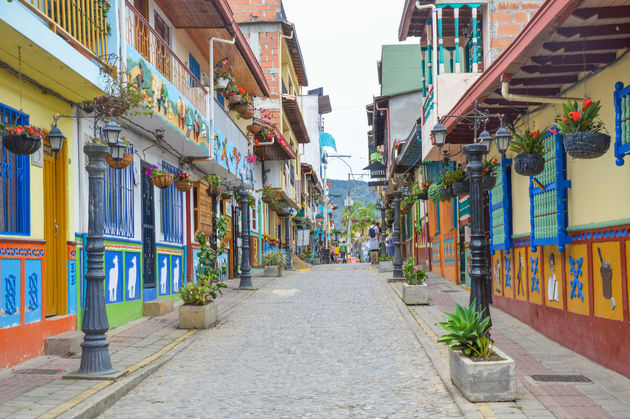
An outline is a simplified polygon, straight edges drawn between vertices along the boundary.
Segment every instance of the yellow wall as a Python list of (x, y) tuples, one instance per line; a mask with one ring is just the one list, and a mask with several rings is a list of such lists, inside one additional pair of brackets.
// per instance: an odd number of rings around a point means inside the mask
[[(30, 124), (46, 129), (50, 129), (54, 114), (72, 114), (72, 109), (68, 103), (51, 95), (45, 95), (28, 83), (22, 82), (22, 111), (30, 115)], [(68, 200), (67, 207), (67, 240), (73, 241), (75, 232), (74, 189), (74, 172), (73, 165), (74, 145), (73, 120), (69, 118), (61, 118), (58, 124), (59, 128), (67, 137), (65, 144), (68, 160), (66, 194)], [(43, 168), (31, 164), (30, 177), (31, 229), (31, 238), (40, 240), (44, 239), (44, 225), (43, 202), (44, 198), (43, 185)], [(16, 109), (20, 110), (20, 94), (18, 78), (4, 71), (0, 71), (0, 102)]]

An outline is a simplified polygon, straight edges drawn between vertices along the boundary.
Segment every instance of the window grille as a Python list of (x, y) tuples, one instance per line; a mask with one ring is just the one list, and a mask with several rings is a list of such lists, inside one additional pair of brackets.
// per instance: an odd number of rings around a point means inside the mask
[(624, 163), (624, 159), (626, 155), (630, 154), (630, 85), (625, 87), (624, 87), (622, 82), (617, 82), (615, 85), (614, 99), (615, 115), (615, 138), (614, 151), (616, 159), (616, 164), (621, 167)]
[(496, 171), (495, 175), (497, 179), (496, 185), (490, 192), (490, 224), (491, 241), (490, 246), (492, 251), (503, 249), (509, 254), (509, 249), (513, 248), (512, 235), (512, 210), (511, 187), (511, 160), (503, 158), (500, 166)]
[[(0, 143), (0, 234), (30, 235), (30, 156), (16, 155), (6, 150)], [(29, 125), (29, 115), (0, 103), (0, 122), (7, 124)]]
[[(134, 238), (134, 173), (133, 169), (134, 163), (132, 162), (129, 166), (123, 169), (116, 169), (108, 167), (105, 175), (104, 202), (104, 234), (108, 235), (131, 238)], [(127, 149), (127, 153), (133, 154), (133, 145)]]
[[(164, 239), (165, 241), (175, 243), (183, 243), (184, 220), (183, 203), (183, 193), (177, 190), (172, 183), (172, 185), (162, 190), (162, 220)], [(163, 161), (162, 168), (169, 173), (176, 175), (180, 173), (179, 169)]]

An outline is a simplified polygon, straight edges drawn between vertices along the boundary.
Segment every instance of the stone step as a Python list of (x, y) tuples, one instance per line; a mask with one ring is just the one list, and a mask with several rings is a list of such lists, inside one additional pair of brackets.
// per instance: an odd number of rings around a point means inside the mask
[(79, 354), (83, 351), (80, 345), (83, 341), (84, 332), (79, 331), (73, 331), (67, 332), (45, 338), (45, 355), (54, 355), (63, 356)]
[(169, 313), (173, 311), (174, 307), (174, 300), (170, 298), (166, 299), (154, 300), (153, 301), (143, 302), (143, 315), (152, 317), (161, 316)]

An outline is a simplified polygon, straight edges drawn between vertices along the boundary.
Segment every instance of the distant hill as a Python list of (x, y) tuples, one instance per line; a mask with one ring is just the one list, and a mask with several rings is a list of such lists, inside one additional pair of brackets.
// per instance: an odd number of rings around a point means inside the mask
[[(328, 181), (332, 183), (329, 193), (334, 204), (338, 206), (337, 210), (333, 210), (333, 216), (336, 226), (339, 227), (342, 219), (344, 205), (348, 190), (348, 180), (343, 180), (329, 179)], [(368, 187), (367, 182), (350, 180), (350, 194), (353, 201), (361, 201), (365, 204), (372, 202), (376, 202), (378, 198), (376, 194), (370, 191), (371, 187)]]

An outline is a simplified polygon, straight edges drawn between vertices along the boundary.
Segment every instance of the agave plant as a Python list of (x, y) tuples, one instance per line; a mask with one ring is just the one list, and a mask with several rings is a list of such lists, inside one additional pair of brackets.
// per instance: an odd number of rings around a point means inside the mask
[(463, 307), (455, 303), (456, 313), (444, 313), (445, 321), (438, 323), (443, 329), (449, 332), (439, 337), (438, 342), (445, 343), (453, 350), (458, 350), (463, 352), (466, 356), (471, 357), (475, 356), (487, 359), (492, 355), (493, 347), (494, 346), (488, 334), (490, 317), (484, 317), (482, 312), (477, 311), (475, 299), (468, 308)]

